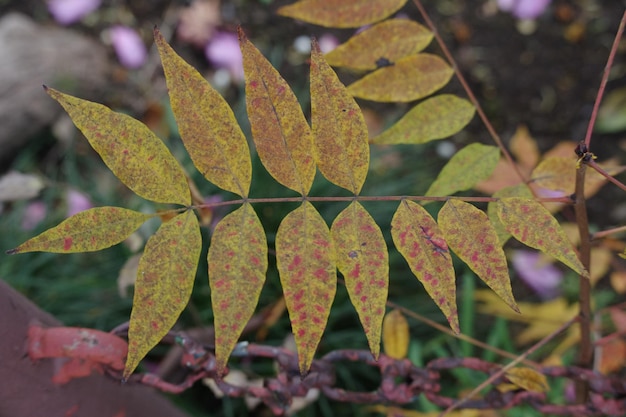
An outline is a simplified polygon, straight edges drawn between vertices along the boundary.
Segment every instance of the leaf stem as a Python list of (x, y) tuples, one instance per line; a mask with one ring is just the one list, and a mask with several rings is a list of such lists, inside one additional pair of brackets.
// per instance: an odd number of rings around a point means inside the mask
[(616, 53), (626, 25), (626, 10), (621, 19), (619, 27), (613, 42), (611, 50), (605, 66), (602, 79), (594, 105), (584, 141), (587, 149), (590, 149), (590, 143), (600, 104), (602, 100), (606, 87), (606, 86)]
[(419, 11), (426, 24), (433, 34), (442, 52), (453, 69), (457, 78), (465, 91), (469, 99), (475, 107), (476, 111), (490, 135), (502, 152), (507, 161), (513, 168), (521, 180), (526, 184), (527, 178), (521, 171), (504, 145), (500, 137), (497, 133), (488, 119), (481, 106), (468, 84), (452, 55), (450, 51), (441, 37), (435, 25), (429, 17), (420, 0), (412, 0)]
[(626, 185), (625, 185), (611, 175), (601, 167), (592, 159), (591, 159), (585, 163), (595, 170), (609, 181), (624, 191), (626, 191)]
[(614, 228), (613, 228), (598, 232), (594, 233), (591, 235), (591, 239), (594, 240), (600, 239), (605, 237), (608, 236), (626, 231), (626, 226), (622, 226)]

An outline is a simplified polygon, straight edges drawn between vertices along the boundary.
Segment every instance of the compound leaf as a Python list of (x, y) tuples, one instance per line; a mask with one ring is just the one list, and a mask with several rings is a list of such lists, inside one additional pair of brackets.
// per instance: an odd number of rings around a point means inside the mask
[(240, 29), (239, 33), (245, 74), (246, 103), (253, 137), (260, 160), (271, 175), (283, 185), (305, 195), (309, 192), (316, 172), (312, 134), (297, 99), (287, 83), (253, 44), (245, 36)]
[(460, 333), (456, 303), (456, 294), (455, 275), (450, 254), (447, 245), (435, 221), (423, 207), (418, 204), (408, 200), (403, 200), (400, 204), (391, 221), (391, 232), (394, 243), (409, 265), (412, 271), (424, 286), (429, 295), (441, 310), (449, 322), (453, 331)]
[(300, 207), (290, 213), (282, 220), (276, 235), (276, 260), (298, 353), (300, 371), (304, 375), (308, 370), (326, 325), (336, 290), (336, 268), (329, 228), (321, 216), (309, 202), (304, 202)]
[(487, 285), (515, 311), (519, 311), (512, 293), (505, 253), (501, 248), (498, 236), (487, 215), (482, 211), (470, 204), (457, 199), (451, 199), (446, 202), (438, 214), (438, 224), (445, 237), (447, 243), (460, 259), (464, 261)]
[(259, 218), (250, 204), (246, 203), (243, 206), (224, 217), (216, 226), (208, 253), (208, 267), (212, 306), (214, 311), (217, 371), (221, 375), (224, 371), (228, 358), (245, 326), (253, 314), (263, 286), (268, 265), (268, 252), (265, 234)]
[(338, 269), (343, 274), (350, 299), (356, 310), (367, 337), (370, 349), (375, 358), (379, 356), (380, 348), (381, 328), (385, 310), (385, 304), (387, 299), (389, 275), (388, 258), (388, 252), (382, 232), (374, 220), (359, 202), (355, 201), (339, 214), (331, 226), (331, 233)]
[(448, 162), (440, 172), (435, 180), (425, 194), (427, 196), (444, 196), (469, 189), (481, 181), (488, 179), (498, 163), (500, 152), (497, 147), (477, 143), (473, 143), (458, 151)]
[(414, 107), (391, 127), (381, 134), (372, 139), (370, 143), (379, 144), (421, 144), (436, 140), (445, 138), (457, 133), (467, 125), (473, 117), (475, 112), (474, 106), (467, 100), (448, 94), (440, 94), (423, 101)]
[(361, 111), (357, 104), (325, 60), (319, 49), (319, 45), (314, 40), (311, 58), (311, 74), (310, 78), (312, 127), (316, 152), (317, 164), (323, 175), (331, 182), (356, 194), (360, 192), (368, 172), (369, 158), (368, 130)]
[(580, 261), (571, 243), (557, 221), (544, 206), (535, 200), (516, 197), (501, 198), (497, 203), (497, 213), (504, 227), (518, 240), (526, 245), (534, 248), (554, 257), (581, 275), (589, 277), (588, 273)]
[(84, 135), (109, 168), (124, 184), (141, 197), (155, 202), (185, 205), (191, 204), (191, 197), (185, 174), (176, 160), (161, 140), (146, 126), (137, 120), (127, 115), (115, 112), (103, 105), (74, 97), (60, 92), (51, 88), (45, 87), (46, 92), (64, 108), (76, 126)]
[(164, 223), (148, 241), (139, 263), (135, 285), (133, 304), (128, 331), (129, 351), (123, 376), (126, 380), (142, 359), (170, 330), (187, 304), (192, 291), (202, 244), (198, 221), (193, 211), (186, 211)]
[(315, 0), (300, 0), (298, 2), (279, 8), (277, 12), (278, 14), (318, 25), (327, 27), (340, 28), (355, 28), (373, 23), (384, 19), (399, 10), (406, 2), (406, 0), (394, 0), (378, 1), (374, 2), (370, 0), (327, 0), (323, 1)]
[[(508, 241), (511, 235), (506, 229), (500, 220), (497, 211), (497, 206), (496, 202), (491, 202), (488, 204), (487, 213), (489, 218), (499, 238), (500, 244), (502, 247)], [(529, 199), (533, 198), (533, 194), (530, 188), (525, 183), (520, 183), (520, 184), (503, 188), (495, 192), (491, 197), (498, 198), (517, 197), (521, 197)]]
[(194, 164), (208, 180), (223, 189), (244, 197), (248, 194), (251, 181), (251, 159), (248, 144), (244, 135), (240, 128), (230, 107), (222, 97), (197, 70), (184, 61), (167, 43), (159, 31), (155, 29), (154, 34), (156, 44), (160, 54), (166, 78), (172, 109), (180, 132), (181, 138)]
[(327, 62), (332, 66), (345, 67), (357, 70), (373, 70), (378, 68), (382, 59), (390, 63), (394, 63), (399, 59), (409, 55), (417, 53), (425, 48), (432, 40), (433, 34), (422, 25), (409, 19), (390, 19), (375, 25), (358, 33), (346, 42), (325, 55)]
[(110, 247), (124, 240), (145, 222), (151, 215), (117, 207), (101, 207), (90, 209), (77, 213), (56, 226), (27, 241), (16, 248), (9, 251), (10, 254), (40, 251), (58, 253), (71, 253), (96, 251)]
[(348, 86), (348, 90), (353, 96), (369, 100), (381, 102), (408, 102), (423, 98), (435, 92), (447, 84), (453, 74), (453, 70), (443, 59), (436, 55), (427, 53), (422, 53), (415, 55), (411, 55), (398, 60), (393, 65), (383, 67), (367, 75)]

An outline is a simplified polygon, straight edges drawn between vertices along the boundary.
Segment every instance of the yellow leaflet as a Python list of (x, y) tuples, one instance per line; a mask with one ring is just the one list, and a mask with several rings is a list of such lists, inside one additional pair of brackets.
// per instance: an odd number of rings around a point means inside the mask
[(191, 294), (202, 244), (198, 221), (193, 211), (187, 211), (162, 224), (155, 234), (149, 239), (139, 262), (128, 334), (129, 342), (129, 351), (123, 376), (126, 380), (143, 358), (170, 330), (187, 304)]
[(398, 250), (407, 261), (412, 271), (424, 286), (429, 295), (445, 315), (450, 324), (453, 331), (460, 333), (456, 303), (456, 296), (455, 275), (448, 247), (435, 221), (423, 207), (411, 201), (403, 200), (400, 204), (391, 221), (391, 232), (394, 243)]
[(389, 19), (364, 30), (358, 33), (344, 43), (325, 55), (327, 62), (332, 66), (345, 67), (357, 70), (373, 70), (378, 68), (382, 57), (390, 63), (394, 63), (399, 59), (412, 54), (416, 54), (423, 49), (431, 42), (434, 34), (420, 24), (409, 19)]
[(295, 96), (287, 83), (251, 42), (246, 39), (244, 34), (240, 30), (240, 41), (246, 78), (245, 85), (247, 110), (253, 137), (260, 160), (271, 175), (283, 185), (303, 195), (309, 192), (316, 172), (312, 133)]
[(452, 68), (439, 56), (427, 53), (421, 53), (416, 55), (411, 55), (398, 60), (394, 65), (383, 67), (367, 75), (348, 86), (348, 90), (353, 96), (369, 100), (381, 102), (408, 102), (423, 98), (437, 91), (448, 83), (453, 74)]
[[(488, 216), (497, 233), (501, 247), (510, 239), (511, 235), (506, 229), (500, 220), (497, 213), (497, 206), (496, 202), (489, 202), (487, 211)], [(521, 197), (530, 199), (533, 198), (533, 194), (529, 187), (525, 184), (520, 184), (503, 188), (493, 194), (492, 197), (496, 198), (517, 197)]]
[(329, 228), (316, 210), (309, 202), (304, 202), (300, 207), (290, 213), (282, 220), (276, 235), (276, 255), (277, 265), (298, 353), (300, 372), (304, 375), (309, 369), (326, 324), (336, 289), (336, 268)]
[(211, 298), (214, 313), (217, 369), (219, 374), (223, 373), (229, 356), (245, 326), (254, 312), (263, 286), (268, 265), (268, 252), (265, 234), (259, 219), (252, 206), (248, 203), (223, 218), (218, 224), (213, 234), (208, 253), (208, 267)]
[(62, 106), (112, 172), (128, 187), (141, 197), (155, 202), (185, 205), (191, 204), (191, 197), (185, 174), (179, 164), (160, 139), (143, 124), (130, 116), (115, 112), (105, 106), (64, 94), (51, 88), (46, 88), (46, 92)]
[(505, 372), (506, 376), (512, 384), (527, 391), (537, 392), (541, 393), (548, 392), (550, 388), (547, 379), (544, 375), (533, 369), (524, 367), (519, 367), (515, 368), (512, 368)]
[(167, 43), (159, 31), (155, 29), (154, 35), (165, 73), (172, 109), (180, 132), (181, 138), (194, 164), (208, 180), (223, 189), (244, 197), (248, 194), (251, 181), (251, 161), (249, 148), (246, 139), (237, 122), (231, 109), (227, 103), (196, 70), (184, 61)]
[(448, 137), (460, 131), (470, 122), (474, 115), (475, 111), (474, 107), (469, 101), (450, 94), (440, 94), (424, 101), (414, 107), (391, 127), (370, 141), (375, 144), (420, 144)]
[(534, 200), (516, 197), (500, 199), (497, 203), (497, 210), (500, 220), (508, 232), (512, 234), (515, 238), (526, 245), (539, 250), (559, 260), (579, 274), (589, 277), (588, 273), (580, 261), (570, 242), (557, 221), (546, 208)]
[(359, 107), (324, 59), (316, 42), (313, 42), (313, 48), (311, 58), (311, 73), (310, 78), (312, 127), (316, 152), (317, 164), (321, 172), (329, 181), (354, 193), (359, 193), (366, 178), (369, 164), (369, 155), (368, 132), (362, 113)]
[(56, 226), (27, 241), (16, 248), (7, 252), (11, 254), (38, 251), (61, 253), (71, 253), (96, 251), (107, 248), (121, 242), (131, 234), (153, 215), (145, 214), (122, 208), (114, 207), (100, 207), (79, 212)]
[[(567, 195), (575, 193), (576, 165), (576, 159), (564, 157), (547, 157), (532, 172), (531, 178), (534, 183), (541, 187), (562, 192)], [(593, 169), (587, 169), (585, 179), (585, 196), (589, 197), (596, 193), (607, 181), (603, 176)], [(608, 172), (614, 175), (619, 173), (624, 169), (617, 167), (613, 162), (603, 166)]]
[(370, 0), (327, 0), (323, 1), (315, 0), (301, 0), (297, 2), (278, 9), (278, 14), (307, 22), (326, 27), (341, 28), (355, 28), (373, 23), (384, 19), (399, 10), (406, 2), (406, 0), (394, 0), (378, 1), (374, 2)]
[(489, 178), (498, 163), (500, 152), (498, 147), (474, 143), (465, 147), (456, 153), (441, 170), (436, 179), (431, 185), (425, 195), (428, 196), (445, 196), (453, 194), (459, 191), (468, 190), (481, 181)]
[(520, 166), (527, 170), (532, 170), (537, 164), (541, 156), (537, 143), (532, 137), (527, 127), (523, 125), (519, 125), (511, 139), (509, 145), (511, 152)]
[(409, 326), (406, 319), (399, 310), (394, 310), (385, 315), (383, 323), (383, 342), (385, 354), (395, 359), (402, 359), (406, 357), (409, 345)]
[(381, 328), (385, 310), (385, 304), (387, 299), (389, 275), (388, 258), (388, 252), (382, 232), (374, 220), (359, 202), (355, 201), (339, 214), (331, 226), (331, 235), (338, 268), (344, 277), (350, 299), (358, 314), (368, 340), (369, 346), (375, 358), (379, 356), (380, 348)]
[(515, 311), (519, 311), (512, 293), (505, 253), (501, 248), (498, 236), (485, 213), (472, 205), (459, 200), (452, 199), (447, 201), (438, 214), (438, 224), (445, 237), (447, 243), (457, 255), (462, 260), (504, 301)]

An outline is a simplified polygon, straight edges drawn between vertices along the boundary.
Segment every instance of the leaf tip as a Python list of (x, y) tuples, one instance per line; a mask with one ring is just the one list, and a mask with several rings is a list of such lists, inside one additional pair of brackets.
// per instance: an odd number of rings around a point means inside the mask
[(49, 88), (47, 85), (43, 84), (42, 85), (42, 86), (45, 92), (46, 92), (50, 89)]
[(241, 45), (247, 41), (247, 37), (245, 33), (240, 25), (238, 25), (237, 30), (238, 38)]
[(6, 251), (5, 253), (9, 255), (11, 255), (19, 253), (19, 246), (18, 248), (14, 248)]

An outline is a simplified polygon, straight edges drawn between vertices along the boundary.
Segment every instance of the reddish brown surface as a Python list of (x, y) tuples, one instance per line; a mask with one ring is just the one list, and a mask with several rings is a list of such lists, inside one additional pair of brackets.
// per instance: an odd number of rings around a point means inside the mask
[(54, 360), (41, 360), (34, 363), (26, 354), (26, 340), (29, 322), (36, 320), (47, 326), (56, 326), (61, 324), (50, 315), (42, 311), (4, 282), (0, 280), (0, 364), (0, 416), (15, 417), (61, 417), (65, 416), (82, 417), (119, 417), (123, 416), (184, 417), (184, 413), (177, 409), (164, 398), (149, 388), (141, 386), (122, 385), (109, 377), (97, 374), (89, 377), (73, 380), (62, 386), (56, 385), (51, 381), (55, 370)]

